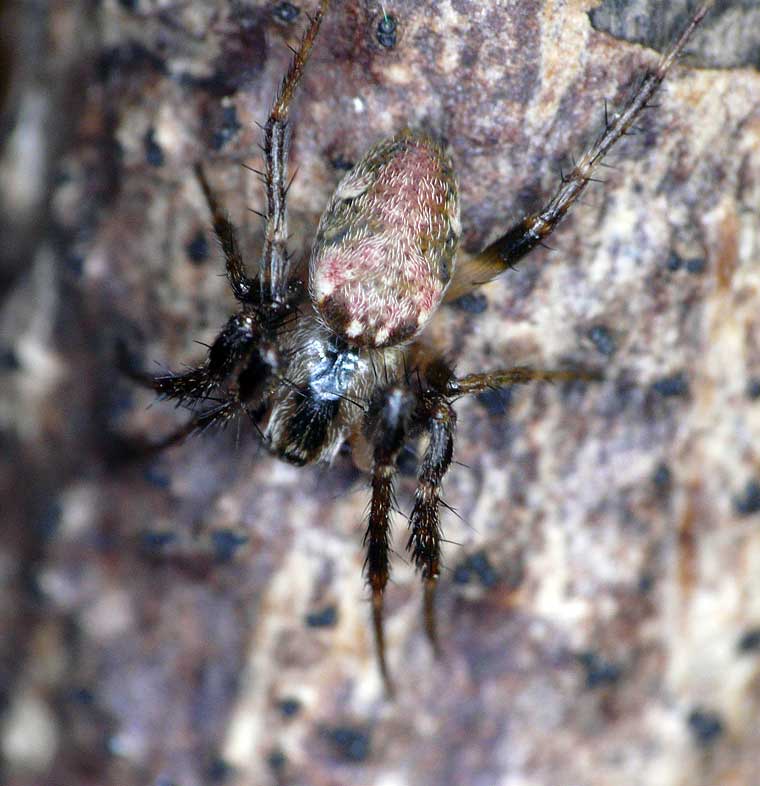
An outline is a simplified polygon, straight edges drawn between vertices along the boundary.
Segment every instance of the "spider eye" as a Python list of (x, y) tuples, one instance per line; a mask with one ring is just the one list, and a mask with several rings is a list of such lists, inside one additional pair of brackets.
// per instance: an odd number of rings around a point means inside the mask
[(369, 347), (391, 346), (412, 338), (425, 325), (441, 301), (452, 274), (460, 230), (457, 185), (451, 162), (439, 144), (427, 136), (408, 130), (373, 147), (342, 180), (321, 219), (310, 263), (310, 287), (312, 299), (325, 325), (351, 345)]

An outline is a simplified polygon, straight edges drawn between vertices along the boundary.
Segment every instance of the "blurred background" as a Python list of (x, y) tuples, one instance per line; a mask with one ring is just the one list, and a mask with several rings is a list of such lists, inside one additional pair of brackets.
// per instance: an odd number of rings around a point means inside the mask
[[(0, 782), (14, 786), (189, 786), (228, 784), (492, 786), (754, 784), (760, 767), (760, 11), (755, 0), (719, 1), (632, 136), (615, 148), (602, 177), (551, 240), (515, 270), (441, 311), (429, 335), (466, 372), (526, 363), (548, 367), (571, 363), (605, 370), (603, 383), (505, 389), (460, 402), (455, 463), (446, 480), (446, 569), (439, 585), (443, 658), (433, 659), (422, 631), (420, 585), (405, 557), (406, 522), (397, 516), (393, 580), (388, 595), (389, 661), (400, 695), (385, 699), (374, 661), (361, 544), (368, 493), (366, 480), (343, 454), (332, 467), (292, 468), (263, 453), (246, 423), (186, 443), (150, 460), (124, 461), (124, 440), (165, 435), (188, 416), (131, 385), (115, 369), (115, 346), (121, 341), (147, 370), (195, 363), (234, 307), (191, 166), (203, 160), (254, 261), (262, 244), (260, 185), (242, 164), (260, 168), (259, 128), (313, 3), (227, 0), (4, 0), (0, 10)], [(290, 202), (293, 252), (305, 259), (320, 213), (340, 178), (371, 143), (408, 125), (430, 129), (448, 141), (460, 178), (465, 251), (474, 252), (544, 200), (603, 123), (604, 100), (619, 107), (698, 4), (636, 1), (335, 0), (307, 72), (294, 115)], [(415, 445), (400, 467), (399, 507), (407, 513), (415, 487)]]

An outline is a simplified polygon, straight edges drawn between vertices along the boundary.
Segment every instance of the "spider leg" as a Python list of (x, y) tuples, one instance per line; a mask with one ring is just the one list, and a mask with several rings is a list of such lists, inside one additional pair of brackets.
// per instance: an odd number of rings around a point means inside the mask
[(212, 427), (223, 426), (239, 412), (239, 402), (233, 398), (195, 415), (186, 423), (156, 442), (140, 441), (123, 441), (120, 446), (124, 459), (140, 459), (149, 457), (181, 442), (195, 432), (201, 433)]
[(424, 616), (427, 635), (436, 654), (440, 652), (438, 641), (434, 609), (435, 586), (440, 572), (440, 553), (441, 533), (439, 519), (440, 489), (442, 480), (451, 462), (453, 451), (453, 435), (457, 416), (450, 404), (439, 394), (426, 393), (421, 402), (422, 412), (429, 435), (429, 441), (420, 468), (414, 506), (410, 518), (411, 532), (407, 546), (415, 566), (421, 573), (424, 583)]
[(414, 404), (414, 397), (400, 387), (392, 386), (377, 393), (370, 404), (365, 421), (367, 434), (373, 444), (372, 493), (368, 525), (364, 539), (366, 550), (365, 571), (372, 594), (372, 612), (377, 658), (381, 674), (388, 694), (393, 695), (393, 688), (386, 662), (383, 617), (383, 597), (390, 573), (389, 550), (390, 517), (395, 505), (394, 485), (397, 472), (396, 463), (399, 452), (403, 448)]
[(195, 172), (212, 216), (213, 227), (225, 258), (226, 274), (236, 300), (246, 303), (258, 302), (259, 298), (259, 291), (258, 282), (249, 278), (246, 274), (235, 228), (228, 216), (219, 203), (209, 184), (201, 164), (196, 164)]
[(212, 391), (228, 377), (244, 359), (249, 357), (259, 335), (256, 326), (254, 317), (246, 314), (238, 314), (231, 317), (210, 348), (204, 363), (183, 373), (153, 376), (135, 368), (123, 345), (117, 346), (117, 362), (123, 373), (136, 382), (155, 391), (160, 397), (176, 400), (180, 405), (189, 400), (198, 400), (208, 398)]
[(615, 143), (629, 131), (647, 105), (713, 3), (712, 0), (701, 5), (676, 43), (660, 59), (656, 67), (646, 74), (639, 88), (622, 111), (609, 116), (605, 113), (605, 127), (584, 153), (569, 173), (563, 175), (558, 189), (548, 203), (539, 211), (524, 218), (473, 258), (461, 260), (445, 299), (450, 301), (489, 281), (507, 269), (515, 266), (521, 259), (550, 235), (593, 178), (593, 174)]
[(287, 214), (286, 210), (287, 182), (287, 159), (289, 143), (288, 122), (289, 107), (296, 89), (300, 82), (320, 26), (329, 4), (328, 0), (321, 0), (319, 7), (293, 56), (289, 69), (281, 85), (264, 128), (264, 146), (265, 164), (264, 181), (267, 199), (265, 242), (259, 269), (259, 289), (274, 304), (285, 304), (287, 294), (289, 257), (286, 245), (287, 237)]
[(556, 370), (536, 369), (523, 366), (518, 366), (512, 368), (477, 374), (470, 374), (460, 378), (453, 377), (448, 381), (446, 392), (448, 396), (455, 396), (478, 393), (490, 389), (516, 384), (524, 384), (535, 381), (559, 382), (580, 380), (587, 381), (597, 381), (602, 379), (602, 375), (598, 371), (580, 369)]

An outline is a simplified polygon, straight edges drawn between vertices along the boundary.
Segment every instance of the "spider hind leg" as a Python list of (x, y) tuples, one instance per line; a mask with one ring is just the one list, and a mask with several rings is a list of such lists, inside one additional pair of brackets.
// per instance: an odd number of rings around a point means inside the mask
[(365, 431), (373, 447), (372, 492), (368, 525), (363, 542), (367, 550), (365, 569), (367, 580), (372, 593), (372, 612), (377, 658), (381, 674), (388, 694), (393, 695), (393, 688), (386, 662), (383, 616), (383, 599), (390, 572), (389, 549), (390, 519), (395, 506), (395, 480), (397, 472), (397, 458), (404, 445), (410, 426), (415, 404), (414, 395), (396, 384), (376, 392), (371, 401), (365, 419)]

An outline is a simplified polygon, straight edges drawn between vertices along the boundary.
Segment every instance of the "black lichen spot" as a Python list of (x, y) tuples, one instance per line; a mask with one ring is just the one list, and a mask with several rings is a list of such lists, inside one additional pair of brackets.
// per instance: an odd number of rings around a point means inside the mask
[(267, 761), (271, 770), (277, 773), (281, 772), (287, 764), (287, 758), (281, 750), (277, 749), (271, 751), (267, 758)]
[(209, 245), (205, 233), (199, 229), (191, 240), (187, 244), (185, 248), (189, 260), (195, 264), (201, 264), (208, 258), (209, 252)]
[(663, 496), (669, 493), (672, 487), (672, 474), (668, 466), (664, 463), (660, 463), (653, 474), (652, 481), (658, 493)]
[(677, 373), (663, 378), (653, 383), (652, 388), (653, 391), (664, 397), (676, 397), (688, 395), (689, 389), (688, 380), (682, 371)]
[(155, 139), (155, 128), (150, 128), (146, 133), (143, 139), (146, 160), (149, 165), (155, 167), (159, 167), (163, 165), (165, 160), (164, 154), (162, 149)]
[(233, 104), (222, 107), (221, 119), (220, 124), (213, 134), (211, 141), (211, 145), (214, 150), (219, 150), (232, 140), (242, 127), (238, 120), (236, 108)]
[(233, 767), (222, 758), (216, 757), (211, 762), (208, 769), (208, 774), (209, 778), (212, 783), (223, 783), (232, 775)]
[(468, 557), (456, 567), (453, 578), (456, 583), (465, 584), (475, 579), (479, 580), (482, 586), (488, 589), (493, 588), (498, 583), (499, 579), (498, 575), (492, 566), (485, 553), (481, 551)]
[(697, 258), (692, 258), (685, 261), (685, 267), (688, 273), (696, 275), (701, 274), (706, 270), (707, 264), (706, 260), (704, 258), (696, 257)]
[(338, 171), (350, 171), (354, 166), (354, 162), (347, 158), (341, 153), (337, 153), (329, 158), (331, 166)]
[(139, 0), (118, 0), (119, 4), (128, 11), (132, 11), (136, 10), (139, 4)]
[(278, 704), (278, 709), (282, 716), (286, 718), (291, 718), (298, 714), (302, 706), (300, 701), (294, 698), (288, 698), (281, 700)]
[(392, 49), (397, 44), (397, 24), (396, 19), (392, 15), (384, 14), (377, 25), (376, 32), (376, 36), (378, 43), (385, 48)]
[(592, 651), (587, 651), (578, 654), (577, 658), (585, 672), (586, 687), (591, 690), (602, 687), (614, 684), (620, 680), (623, 672), (622, 667), (618, 664), (608, 661)]
[(12, 347), (2, 347), (0, 350), (0, 369), (8, 371), (17, 371), (21, 366), (17, 353)]
[(418, 473), (419, 457), (409, 446), (404, 446), (399, 455), (397, 461), (397, 469), (400, 475), (407, 477), (416, 477)]
[(512, 387), (505, 387), (487, 391), (477, 394), (476, 399), (487, 411), (490, 415), (497, 416), (503, 416), (507, 411), (510, 405), (512, 397)]
[(734, 498), (734, 508), (737, 514), (745, 516), (754, 514), (760, 512), (760, 483), (755, 480), (750, 480), (741, 494)]
[(307, 626), (317, 628), (331, 627), (335, 625), (337, 621), (337, 608), (333, 605), (329, 605), (318, 611), (307, 614), (305, 619)]
[(760, 628), (754, 628), (745, 632), (740, 638), (737, 645), (738, 651), (743, 654), (749, 653), (760, 652)]
[(234, 557), (238, 549), (243, 545), (248, 542), (248, 537), (228, 529), (223, 529), (212, 533), (211, 538), (215, 559), (219, 562), (228, 562)]
[(751, 400), (756, 400), (760, 399), (760, 378), (753, 378), (748, 381), (747, 385), (746, 392), (747, 397)]
[(326, 730), (325, 734), (338, 756), (346, 761), (357, 762), (364, 761), (368, 757), (370, 748), (370, 736), (368, 730), (360, 728), (347, 726), (341, 726)]
[(696, 708), (688, 716), (688, 725), (695, 743), (701, 747), (708, 747), (714, 744), (722, 734), (724, 730), (724, 726), (720, 717), (717, 713), (701, 708)]
[(300, 13), (300, 9), (296, 6), (289, 2), (279, 2), (274, 8), (272, 12), (275, 19), (283, 23), (290, 23), (296, 20)]
[(678, 271), (682, 267), (683, 263), (682, 259), (679, 255), (674, 252), (670, 256), (666, 262), (666, 267), (669, 271), (674, 272)]
[(62, 506), (58, 500), (54, 500), (46, 504), (34, 523), (34, 528), (39, 537), (45, 539), (49, 539), (55, 535), (59, 527), (62, 515)]
[(154, 531), (149, 530), (142, 533), (140, 537), (140, 546), (142, 550), (150, 554), (160, 553), (176, 539), (175, 533)]
[(605, 325), (595, 325), (590, 328), (588, 332), (588, 337), (594, 345), (598, 352), (606, 356), (612, 356), (616, 350), (616, 342), (610, 330)]
[(168, 488), (171, 482), (171, 478), (168, 472), (156, 463), (150, 465), (144, 470), (143, 477), (146, 482), (158, 488)]
[(466, 313), (475, 314), (480, 314), (486, 312), (488, 305), (488, 301), (486, 297), (483, 293), (467, 293), (453, 301), (452, 306), (457, 309)]

